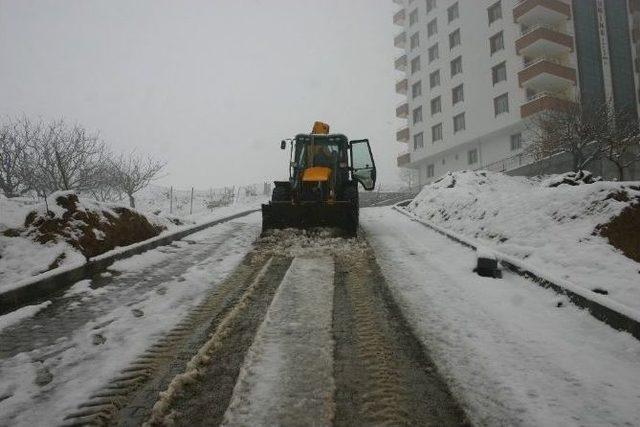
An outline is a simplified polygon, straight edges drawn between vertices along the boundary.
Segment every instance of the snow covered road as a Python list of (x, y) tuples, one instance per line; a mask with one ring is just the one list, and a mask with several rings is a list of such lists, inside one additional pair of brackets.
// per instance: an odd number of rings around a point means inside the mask
[(355, 239), (345, 239), (329, 230), (275, 230), (258, 239), (260, 215), (254, 214), (212, 227), (176, 243), (115, 263), (106, 273), (89, 281), (80, 281), (51, 302), (23, 309), (0, 322), (0, 425), (43, 425), (85, 422), (107, 422), (115, 425), (174, 424), (178, 426), (205, 425), (332, 425), (464, 425), (637, 425), (640, 418), (640, 343), (628, 334), (617, 332), (552, 292), (506, 271), (503, 279), (482, 278), (473, 273), (476, 253), (386, 207), (362, 209), (360, 221), (366, 233)]
[(473, 252), (387, 208), (362, 209), (361, 221), (393, 294), (419, 339), (424, 343), (473, 422), (482, 425), (637, 425), (640, 419), (640, 343), (628, 334), (615, 331), (548, 290), (540, 288), (523, 278), (507, 272), (502, 280), (478, 277), (472, 271), (476, 260)]
[(277, 292), (262, 324), (248, 353), (223, 424), (231, 426), (240, 425), (330, 425), (334, 412), (333, 405), (334, 382), (332, 365), (333, 361), (332, 316), (334, 263), (332, 257), (327, 255), (316, 257), (300, 257), (294, 259)]
[(260, 218), (257, 213), (206, 229), (172, 244), (114, 263), (102, 277), (79, 282), (34, 315), (26, 317), (0, 331), (0, 425), (44, 425), (59, 424), (64, 416), (91, 393), (97, 390), (182, 319), (237, 266), (259, 233)]

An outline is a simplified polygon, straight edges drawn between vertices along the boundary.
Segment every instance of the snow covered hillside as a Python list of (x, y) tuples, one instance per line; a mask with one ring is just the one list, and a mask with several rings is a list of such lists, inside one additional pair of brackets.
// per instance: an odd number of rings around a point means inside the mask
[[(640, 309), (640, 263), (633, 260), (611, 244), (609, 239), (602, 235), (603, 227), (625, 210), (626, 217), (636, 221), (640, 209), (631, 207), (640, 205), (640, 182), (594, 182), (590, 184), (568, 181), (579, 185), (564, 184), (565, 176), (538, 178), (513, 177), (486, 171), (463, 171), (449, 174), (435, 183), (425, 186), (421, 192), (406, 208), (418, 216), (439, 226), (480, 240), (499, 251), (524, 259), (529, 263), (545, 269), (552, 275), (603, 294), (636, 310)], [(623, 228), (617, 231), (619, 243), (620, 236), (635, 239), (625, 243), (629, 249), (624, 251), (629, 255), (637, 244), (637, 233), (625, 233)]]

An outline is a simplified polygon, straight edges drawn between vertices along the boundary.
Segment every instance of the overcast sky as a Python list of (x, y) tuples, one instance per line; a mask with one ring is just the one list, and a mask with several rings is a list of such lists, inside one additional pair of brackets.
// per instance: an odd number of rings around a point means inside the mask
[(327, 121), (334, 132), (343, 133), (353, 139), (370, 138), (382, 182), (398, 181), (395, 163), (400, 146), (393, 137), (400, 122), (394, 118), (395, 105), (402, 99), (394, 92), (394, 81), (401, 76), (393, 68), (393, 57), (400, 52), (393, 47), (393, 36), (400, 30), (391, 23), (396, 4), (389, 0), (0, 0), (0, 116), (23, 115), (48, 119), (61, 117), (99, 131), (103, 139), (116, 150), (138, 149), (168, 161), (167, 175), (159, 182), (181, 188), (205, 188), (286, 178), (288, 155), (278, 149), (280, 139), (310, 130), (314, 120)]

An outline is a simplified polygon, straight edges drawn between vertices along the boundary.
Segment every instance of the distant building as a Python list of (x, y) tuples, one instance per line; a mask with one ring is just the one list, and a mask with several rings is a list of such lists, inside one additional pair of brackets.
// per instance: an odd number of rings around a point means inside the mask
[(398, 166), (417, 170), (420, 183), (424, 184), (449, 171), (484, 168), (501, 171), (514, 169), (530, 161), (522, 154), (526, 139), (526, 119), (541, 111), (560, 108), (579, 98), (603, 102), (610, 98), (618, 109), (624, 106), (638, 109), (640, 38), (640, 0), (392, 0), (401, 7), (393, 16), (393, 22), (403, 29), (394, 37), (394, 44), (404, 52), (395, 59), (395, 68), (405, 74), (396, 84), (396, 92), (407, 97), (396, 107), (396, 116), (407, 120), (408, 124), (397, 131), (396, 138), (407, 147), (397, 160)]

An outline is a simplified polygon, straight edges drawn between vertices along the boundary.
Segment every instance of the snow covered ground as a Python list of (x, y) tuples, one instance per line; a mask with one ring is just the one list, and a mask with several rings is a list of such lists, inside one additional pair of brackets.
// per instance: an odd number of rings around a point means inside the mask
[[(85, 257), (75, 248), (66, 242), (61, 240), (44, 244), (36, 242), (31, 238), (23, 236), (10, 237), (2, 234), (6, 229), (14, 229), (23, 227), (27, 215), (32, 211), (45, 212), (45, 203), (29, 198), (6, 199), (0, 196), (0, 292), (14, 287), (21, 281), (45, 272), (55, 261), (61, 267), (71, 267), (79, 265), (85, 262)], [(150, 223), (166, 228), (160, 235), (165, 235), (175, 232), (192, 225), (211, 221), (228, 216), (253, 208), (259, 208), (262, 197), (241, 197), (234, 204), (198, 211), (192, 215), (185, 214), (181, 220), (185, 224), (181, 226), (175, 224), (162, 215), (156, 215), (149, 210), (140, 209), (134, 211), (145, 216)], [(81, 197), (79, 208), (88, 211), (100, 213), (104, 211), (112, 212), (112, 208), (120, 206), (119, 204), (99, 202)], [(56, 195), (52, 195), (48, 205), (50, 210), (60, 218), (65, 211), (53, 201)]]
[(552, 177), (545, 180), (512, 177), (497, 173), (463, 171), (447, 175), (440, 181), (424, 187), (420, 194), (405, 208), (412, 213), (439, 226), (482, 241), (487, 246), (522, 259), (555, 277), (569, 281), (588, 290), (599, 288), (609, 292), (608, 298), (640, 311), (640, 264), (626, 257), (604, 238), (594, 232), (599, 224), (605, 224), (629, 205), (630, 201), (619, 201), (615, 194), (623, 190), (631, 200), (640, 196), (640, 183), (599, 182), (576, 186), (562, 185), (555, 188), (548, 185), (559, 177)]
[(476, 258), (474, 252), (388, 208), (362, 209), (361, 222), (376, 252), (379, 263), (395, 297), (418, 336), (429, 350), (439, 369), (450, 384), (474, 423), (481, 425), (637, 425), (640, 415), (640, 343), (627, 333), (617, 332), (555, 294), (507, 271), (502, 279), (483, 278), (472, 273)]
[[(95, 290), (88, 281), (81, 281), (67, 291), (64, 296), (45, 307), (29, 307), (29, 313), (13, 313), (0, 317), (0, 325), (7, 324), (0, 337), (0, 354), (12, 354), (0, 360), (0, 425), (32, 426), (61, 424), (63, 416), (105, 384), (152, 344), (175, 325), (237, 266), (260, 231), (260, 215), (254, 214), (209, 228), (188, 237), (188, 242), (178, 242), (170, 247), (162, 247), (114, 264), (105, 275), (110, 283)], [(65, 329), (66, 323), (74, 326)]]
[(330, 425), (334, 413), (333, 404), (334, 385), (332, 368), (333, 355), (332, 323), (334, 262), (332, 257), (326, 255), (295, 257), (278, 290), (245, 360), (228, 409), (223, 424), (228, 426), (263, 425)]

